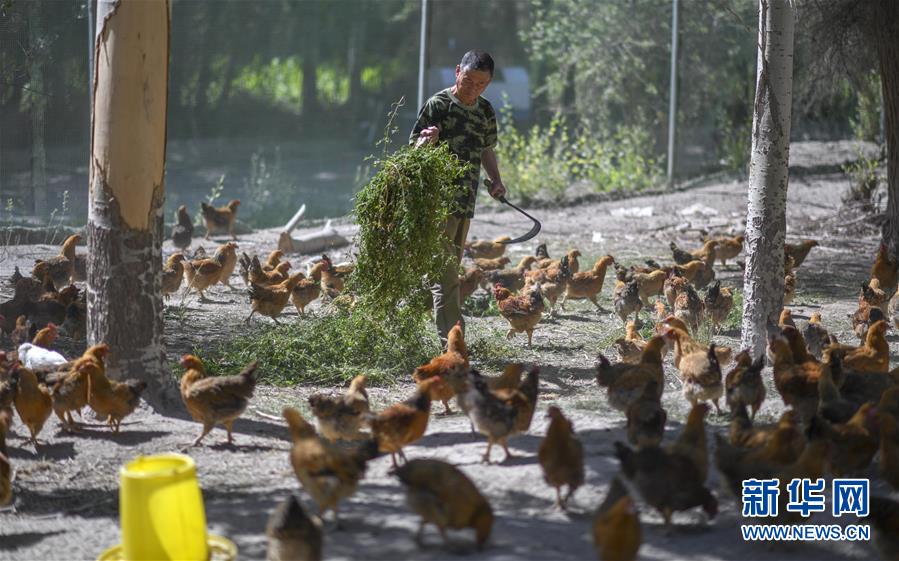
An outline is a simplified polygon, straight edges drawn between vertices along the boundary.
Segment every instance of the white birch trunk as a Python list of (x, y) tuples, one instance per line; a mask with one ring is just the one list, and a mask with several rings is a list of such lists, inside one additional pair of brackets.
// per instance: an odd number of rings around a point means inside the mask
[(741, 346), (756, 356), (764, 352), (767, 339), (767, 326), (776, 323), (783, 304), (784, 276), (784, 247), (786, 228), (786, 197), (787, 193), (792, 83), (793, 45), (793, 7), (789, 0), (759, 0), (759, 44), (756, 97), (755, 101), (746, 229), (747, 258), (744, 279), (744, 301)]
[(161, 248), (163, 237), (164, 169), (165, 164), (169, 34), (168, 1), (99, 0), (97, 7), (97, 30), (93, 87), (93, 105), (88, 232), (87, 325), (89, 343), (106, 342), (111, 347), (107, 373), (114, 378), (136, 378), (146, 380), (149, 386), (143, 397), (155, 405), (167, 406), (173, 387), (169, 373), (165, 371), (165, 351), (163, 341), (163, 308), (161, 294)]

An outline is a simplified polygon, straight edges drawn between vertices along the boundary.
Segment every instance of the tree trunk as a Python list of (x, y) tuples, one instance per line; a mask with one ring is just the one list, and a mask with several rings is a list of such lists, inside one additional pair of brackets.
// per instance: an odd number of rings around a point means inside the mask
[(763, 353), (767, 342), (767, 328), (772, 323), (776, 325), (779, 313), (783, 306), (784, 276), (784, 246), (786, 226), (786, 197), (788, 185), (788, 170), (792, 85), (793, 35), (793, 8), (789, 0), (759, 0), (759, 49), (757, 67), (757, 84), (754, 111), (752, 149), (750, 167), (746, 232), (747, 257), (744, 278), (744, 300), (741, 348), (748, 349), (756, 357)]
[(894, 260), (899, 256), (899, 3), (894, 0), (878, 0), (875, 11), (874, 26), (874, 34), (879, 62), (881, 83), (884, 121), (884, 131), (887, 153), (887, 185), (888, 197), (887, 220), (884, 226), (883, 240)]
[(45, 87), (43, 66), (46, 60), (46, 49), (42, 46), (47, 39), (44, 35), (41, 13), (42, 2), (34, 1), (29, 4), (28, 24), (29, 36), (29, 89), (28, 96), (31, 100), (30, 108), (32, 131), (31, 181), (32, 199), (32, 211), (35, 216), (44, 217), (48, 215), (48, 197), (47, 162), (45, 144), (45, 113), (48, 94)]
[(169, 35), (170, 24), (168, 2), (121, 2), (114, 0), (99, 0), (97, 7), (98, 34), (96, 42), (88, 227), (87, 329), (89, 343), (106, 342), (111, 348), (107, 370), (111, 378), (141, 378), (149, 384), (144, 397), (154, 405), (166, 407), (173, 396), (170, 373), (166, 371), (163, 338), (163, 308), (161, 294), (161, 254), (163, 218)]

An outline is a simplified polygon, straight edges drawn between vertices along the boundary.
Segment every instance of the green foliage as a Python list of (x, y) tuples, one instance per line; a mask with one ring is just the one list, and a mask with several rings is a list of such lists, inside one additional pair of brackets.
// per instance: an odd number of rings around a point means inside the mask
[(867, 206), (871, 204), (875, 193), (881, 180), (878, 170), (880, 163), (877, 158), (868, 158), (859, 151), (857, 161), (842, 165), (843, 172), (848, 176), (850, 187), (844, 196), (843, 201), (847, 203), (858, 203)]
[(877, 141), (880, 136), (881, 94), (881, 87), (879, 75), (873, 72), (868, 74), (856, 92), (857, 98), (857, 107), (856, 114), (850, 118), (850, 124), (855, 138), (860, 140)]
[(497, 317), (500, 315), (496, 300), (491, 294), (484, 292), (478, 292), (468, 297), (463, 304), (462, 311), (465, 316), (480, 317)]
[(265, 152), (260, 149), (251, 156), (249, 177), (245, 180), (245, 191), (247, 195), (242, 203), (247, 209), (243, 216), (252, 217), (247, 219), (248, 223), (254, 227), (268, 227), (285, 223), (296, 210), (296, 184), (293, 177), (282, 169), (280, 148), (276, 147), (274, 151), (274, 158), (266, 159)]
[(720, 162), (726, 170), (738, 172), (748, 176), (748, 166), (751, 158), (752, 126), (751, 120), (736, 126), (724, 117), (720, 120), (719, 129), (722, 139), (718, 148)]
[(743, 295), (742, 291), (733, 287), (732, 291), (734, 303), (730, 312), (721, 326), (723, 330), (730, 331), (735, 330), (739, 332), (742, 328), (743, 308)]
[(282, 106), (299, 110), (302, 100), (302, 70), (300, 57), (294, 56), (283, 58), (275, 57), (265, 63), (258, 54), (250, 64), (241, 69), (234, 81), (235, 89), (244, 91), (255, 97), (267, 99)]
[(598, 192), (621, 191), (638, 191), (658, 185), (661, 180), (661, 169), (652, 156), (651, 140), (645, 130), (638, 127), (620, 127), (614, 133), (611, 139), (605, 142), (585, 132), (578, 137), (575, 152), (575, 159), (578, 178), (586, 181)]

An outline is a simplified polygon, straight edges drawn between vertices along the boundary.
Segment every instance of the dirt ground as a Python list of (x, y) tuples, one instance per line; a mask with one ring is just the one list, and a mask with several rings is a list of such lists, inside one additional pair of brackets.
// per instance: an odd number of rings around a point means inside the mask
[[(492, 504), (496, 518), (489, 547), (475, 553), (470, 532), (451, 533), (452, 540), (472, 559), (595, 559), (589, 531), (592, 515), (618, 468), (611, 443), (625, 439), (622, 415), (611, 409), (594, 379), (594, 362), (599, 351), (614, 357), (611, 342), (623, 334), (622, 323), (608, 312), (597, 312), (590, 303), (578, 302), (536, 329), (533, 349), (525, 349), (522, 335), (513, 341), (517, 358), (541, 366), (541, 397), (530, 432), (510, 441), (515, 458), (503, 464), (480, 464), (486, 440), (470, 433), (468, 420), (460, 415), (432, 416), (426, 436), (406, 450), (410, 458), (436, 457), (452, 462), (470, 476)], [(106, 547), (118, 543), (118, 468), (137, 455), (182, 450), (201, 430), (179, 410), (163, 416), (144, 406), (126, 421), (119, 436), (94, 423), (75, 436), (62, 433), (55, 417), (48, 422), (37, 451), (22, 439), (24, 428), (17, 421), (10, 440), (10, 455), (15, 471), (13, 505), (0, 510), (0, 559), (93, 559)], [(583, 252), (582, 269), (607, 252), (626, 264), (649, 258), (670, 262), (669, 241), (688, 247), (698, 246), (699, 228), (716, 233), (738, 233), (745, 215), (745, 180), (713, 180), (661, 195), (533, 210), (545, 227), (536, 240), (509, 248), (513, 260), (533, 251), (539, 241), (547, 243), (552, 256), (577, 246)], [(794, 143), (788, 210), (789, 241), (810, 237), (821, 240), (801, 269), (793, 316), (799, 321), (819, 310), (827, 327), (843, 341), (851, 341), (848, 316), (877, 248), (878, 230), (859, 213), (843, 208), (840, 197), (849, 184), (837, 166), (856, 157), (853, 144)], [(203, 446), (186, 451), (196, 460), (210, 532), (227, 536), (238, 545), (241, 560), (265, 558), (264, 525), (274, 506), (291, 492), (297, 492), (308, 509), (313, 505), (296, 480), (288, 462), (289, 441), (284, 423), (275, 419), (286, 404), (308, 411), (305, 397), (323, 388), (304, 387), (280, 388), (260, 385), (248, 411), (235, 425), (235, 447), (224, 446), (224, 431), (214, 430)], [(741, 541), (739, 504), (721, 488), (714, 468), (709, 483), (721, 503), (719, 515), (712, 521), (696, 510), (674, 516), (676, 529), (666, 534), (661, 517), (644, 505), (640, 509), (643, 538), (641, 559), (870, 559), (876, 554), (869, 543), (813, 543), (773, 548)], [(342, 505), (343, 530), (326, 523), (325, 557), (329, 559), (456, 559), (458, 551), (448, 552), (432, 528), (425, 534), (429, 546), (420, 550), (412, 541), (418, 518), (407, 508), (399, 482), (388, 474), (390, 458), (372, 460), (357, 494)], [(242, 323), (250, 308), (244, 292), (222, 289), (210, 294), (218, 302), (204, 305), (189, 297), (184, 312), (168, 309), (166, 341), (171, 357), (259, 327)], [(554, 491), (544, 483), (535, 455), (547, 425), (543, 412), (554, 403), (570, 417), (585, 448), (587, 476), (567, 513), (553, 508)], [(525, 231), (530, 225), (493, 204), (483, 205), (472, 226), (471, 237), (488, 238)], [(666, 442), (680, 432), (687, 407), (670, 362), (663, 402), (669, 413)], [(48, 246), (17, 246), (0, 265), (0, 277), (56, 250)], [(375, 410), (412, 393), (413, 385), (408, 380), (391, 387), (370, 389)], [(273, 248), (275, 233), (268, 231), (240, 237), (240, 249), (261, 252)], [(505, 332), (502, 317), (470, 318), (475, 333)], [(771, 390), (760, 420), (775, 418), (784, 406)], [(741, 271), (736, 267), (717, 271), (726, 286), (741, 286)], [(722, 431), (728, 423), (727, 415), (710, 415), (710, 430)], [(715, 338), (720, 343), (737, 345), (737, 331), (728, 331)], [(609, 309), (612, 283), (608, 281), (601, 303)], [(353, 226), (343, 221), (337, 226), (349, 235)], [(899, 351), (894, 337), (891, 350)]]

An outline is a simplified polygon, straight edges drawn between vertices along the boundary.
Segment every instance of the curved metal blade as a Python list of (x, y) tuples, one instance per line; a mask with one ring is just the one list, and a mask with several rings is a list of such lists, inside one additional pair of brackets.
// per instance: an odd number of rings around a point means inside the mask
[(541, 230), (542, 226), (540, 222), (535, 218), (517, 206), (511, 203), (502, 196), (498, 200), (514, 209), (528, 218), (534, 223), (530, 231), (519, 237), (506, 241), (502, 241), (503, 244), (511, 244), (525, 242), (535, 237)]

